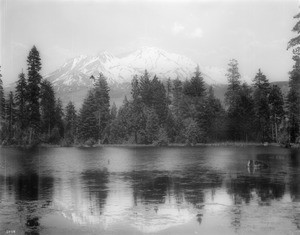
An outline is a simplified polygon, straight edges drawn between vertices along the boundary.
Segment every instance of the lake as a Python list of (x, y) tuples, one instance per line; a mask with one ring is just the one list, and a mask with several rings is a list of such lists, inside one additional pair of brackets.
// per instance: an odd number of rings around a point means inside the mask
[[(74, 148), (39, 148), (28, 150), (13, 148), (0, 148), (0, 234), (153, 234), (300, 234), (300, 151), (295, 149), (287, 149), (276, 147), (263, 147), (246, 147), (124, 147)], [(270, 166), (266, 169), (247, 169), (247, 161), (253, 159), (264, 161)]]

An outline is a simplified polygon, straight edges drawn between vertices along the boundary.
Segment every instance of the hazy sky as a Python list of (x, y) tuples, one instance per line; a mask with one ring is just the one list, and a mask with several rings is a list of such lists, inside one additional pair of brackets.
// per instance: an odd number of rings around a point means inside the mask
[(167, 51), (185, 55), (201, 65), (218, 67), (226, 69), (229, 59), (235, 58), (239, 61), (241, 74), (244, 80), (250, 82), (260, 67), (271, 81), (288, 79), (288, 71), (292, 68), (291, 52), (286, 50), (289, 39), (296, 35), (290, 31), (296, 22), (293, 16), (299, 11), (298, 0), (282, 0), (278, 1), (264, 0), (223, 1), (219, 0), (207, 1), (157, 1), (107, 1), (71, 0), (67, 1), (49, 0), (1, 0), (1, 62), (4, 85), (16, 80), (23, 67), (26, 71), (26, 59), (31, 46), (36, 45), (41, 55), (43, 68), (42, 73), (46, 74), (53, 71), (67, 59), (82, 54), (95, 54), (105, 50), (117, 56), (130, 52), (144, 46), (153, 46), (161, 48)]

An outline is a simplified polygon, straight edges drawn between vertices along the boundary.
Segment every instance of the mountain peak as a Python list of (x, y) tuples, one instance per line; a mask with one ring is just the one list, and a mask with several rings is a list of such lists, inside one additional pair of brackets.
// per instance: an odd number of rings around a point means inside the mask
[(145, 46), (143, 47), (142, 47), (134, 52), (133, 54), (143, 56), (157, 56), (167, 54), (172, 54), (170, 53), (169, 53), (162, 49), (154, 47), (149, 47)]
[(102, 61), (105, 62), (109, 60), (112, 60), (116, 58), (110, 53), (106, 51), (104, 51), (99, 53), (98, 53), (97, 57)]
[(152, 52), (159, 52), (166, 53), (166, 51), (160, 48), (155, 47), (151, 46), (144, 46), (140, 48), (139, 51)]
[[(106, 51), (101, 52), (94, 56), (81, 55), (68, 61), (61, 67), (46, 77), (49, 80), (56, 86), (90, 86), (91, 84), (89, 77), (92, 75), (97, 76), (100, 72), (104, 74), (109, 84), (118, 84), (126, 82), (130, 82), (134, 75), (142, 75), (146, 69), (150, 75), (157, 75), (160, 79), (165, 79), (169, 78), (174, 79), (179, 78), (183, 80), (191, 78), (194, 74), (197, 64), (186, 56), (168, 52), (162, 49), (154, 47), (141, 47), (141, 48), (127, 55), (120, 58), (114, 56), (110, 53)], [(204, 72), (204, 80), (209, 83), (215, 82), (206, 73), (205, 68), (200, 68), (201, 72)]]

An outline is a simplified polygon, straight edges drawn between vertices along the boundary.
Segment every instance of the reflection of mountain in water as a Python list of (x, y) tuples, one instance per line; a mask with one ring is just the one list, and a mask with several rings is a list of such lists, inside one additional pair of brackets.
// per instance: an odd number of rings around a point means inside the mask
[[(171, 149), (168, 156), (167, 149), (161, 150), (157, 149), (153, 150), (152, 154), (161, 151), (165, 151), (163, 155), (155, 155), (153, 159), (150, 151), (143, 149), (124, 153), (123, 149), (104, 149), (100, 151), (70, 149), (75, 156), (65, 157), (56, 157), (61, 150), (53, 150), (55, 154), (50, 154), (50, 157), (40, 156), (44, 152), (37, 152), (31, 155), (27, 162), (25, 158), (12, 156), (6, 159), (7, 168), (6, 172), (0, 172), (0, 228), (6, 220), (2, 214), (10, 214), (9, 220), (17, 221), (9, 226), (15, 226), (20, 233), (25, 232), (39, 233), (42, 228), (53, 227), (58, 228), (63, 227), (63, 223), (79, 228), (94, 228), (98, 231), (110, 231), (114, 233), (125, 229), (129, 231), (146, 233), (166, 231), (182, 226), (198, 226), (192, 229), (208, 228), (212, 223), (217, 221), (218, 225), (227, 226), (239, 233), (250, 231), (248, 225), (253, 223), (261, 227), (276, 225), (279, 221), (272, 221), (272, 216), (266, 216), (260, 211), (268, 211), (275, 214), (282, 224), (300, 229), (300, 209), (299, 205), (300, 195), (299, 152), (293, 152), (282, 159), (271, 154), (267, 155), (254, 155), (254, 159), (264, 158), (270, 164), (270, 168), (265, 171), (249, 173), (246, 167), (242, 170), (240, 166), (246, 164), (247, 160), (234, 162), (234, 158), (227, 160), (226, 168), (219, 163), (217, 154), (210, 158), (199, 160), (197, 156), (184, 155), (179, 151)], [(226, 156), (221, 156), (225, 166), (226, 158), (234, 154), (226, 151)], [(90, 154), (84, 160), (80, 155), (86, 152)], [(62, 170), (62, 164), (66, 165), (66, 170)], [(72, 158), (73, 163), (69, 162)]]

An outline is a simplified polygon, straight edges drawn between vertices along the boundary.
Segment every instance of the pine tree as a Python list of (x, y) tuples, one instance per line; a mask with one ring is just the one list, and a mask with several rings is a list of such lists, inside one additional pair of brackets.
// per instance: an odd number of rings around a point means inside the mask
[(5, 114), (5, 100), (3, 86), (2, 78), (1, 69), (1, 65), (0, 68), (0, 127), (1, 127), (3, 120), (4, 122)]
[(240, 116), (239, 112), (240, 94), (241, 85), (240, 78), (240, 74), (238, 68), (238, 64), (237, 60), (233, 59), (231, 59), (228, 65), (229, 67), (226, 74), (228, 81), (228, 86), (227, 90), (225, 94), (225, 103), (228, 108), (227, 107), (228, 119), (229, 135), (230, 139), (237, 140), (241, 139), (240, 132), (240, 128), (239, 126), (241, 121), (239, 117)]
[(146, 105), (148, 107), (152, 107), (153, 103), (153, 91), (151, 82), (149, 73), (148, 73), (146, 69), (143, 75), (142, 75), (140, 79), (139, 86), (140, 94), (142, 103)]
[(14, 127), (16, 119), (16, 114), (14, 98), (14, 97), (12, 90), (9, 94), (8, 98), (6, 102), (5, 109), (6, 118), (6, 122), (8, 126), (8, 136), (10, 140), (13, 138), (14, 134)]
[(113, 120), (117, 118), (117, 107), (114, 101), (113, 103), (110, 111), (110, 116), (112, 121)]
[(174, 115), (175, 119), (180, 120), (182, 116), (181, 115), (181, 105), (183, 93), (183, 86), (181, 80), (180, 82), (179, 78), (178, 78), (173, 81), (173, 96), (172, 105), (171, 109)]
[(198, 125), (196, 121), (192, 119), (189, 118), (184, 121), (184, 134), (186, 141), (187, 144), (193, 144), (193, 145), (197, 143), (199, 135), (202, 135), (201, 130), (200, 130)]
[(116, 118), (111, 121), (110, 128), (109, 143), (114, 144), (121, 144), (126, 142), (127, 140), (127, 131), (126, 126), (122, 125), (122, 118)]
[[(128, 117), (128, 131), (129, 133), (133, 133), (135, 143), (138, 143), (138, 138), (139, 134), (145, 127), (145, 122), (146, 122), (143, 111), (145, 104), (143, 103), (142, 92), (149, 92), (147, 91), (149, 90), (145, 88), (150, 86), (150, 80), (147, 72), (146, 70), (144, 75), (141, 79), (141, 81), (138, 80), (137, 76), (134, 76), (131, 83), (132, 85), (131, 96), (132, 94), (132, 102), (128, 103), (128, 100), (127, 103), (127, 109), (130, 110)], [(143, 86), (141, 89), (141, 84), (143, 80)]]
[(164, 130), (166, 131), (168, 139), (172, 142), (175, 142), (176, 138), (179, 134), (182, 128), (182, 125), (178, 124), (180, 123), (176, 121), (174, 116), (171, 110), (168, 110), (168, 112), (165, 125), (164, 126)]
[(110, 114), (110, 103), (109, 88), (106, 79), (102, 73), (100, 73), (98, 78), (95, 83), (94, 92), (94, 99), (96, 110), (95, 114), (97, 119), (97, 123), (99, 140), (100, 140), (104, 141), (105, 137), (107, 139), (108, 137), (104, 135), (108, 133), (104, 133), (109, 124)]
[(78, 134), (78, 137), (80, 141), (84, 143), (85, 142), (89, 140), (93, 142), (97, 141), (99, 137), (99, 132), (98, 128), (94, 128), (98, 126), (98, 122), (97, 115), (95, 115), (97, 111), (97, 108), (94, 101), (95, 99), (93, 90), (90, 90), (87, 95), (79, 112)]
[(238, 127), (240, 128), (239, 133), (240, 139), (246, 141), (254, 139), (254, 132), (253, 134), (255, 116), (254, 107), (254, 101), (252, 95), (252, 88), (248, 85), (245, 83), (243, 83), (240, 88), (239, 97), (239, 106), (238, 104), (239, 109), (238, 116), (239, 120)]
[(255, 124), (258, 137), (257, 138), (262, 141), (268, 141), (270, 138), (270, 127), (269, 125), (270, 121), (270, 117), (269, 102), (268, 98), (270, 90), (270, 85), (268, 80), (264, 74), (262, 73), (260, 69), (259, 70), (254, 79), (254, 91), (253, 95), (254, 99), (255, 123)]
[(49, 81), (45, 80), (41, 82), (41, 99), (40, 103), (41, 111), (42, 131), (43, 133), (47, 133), (49, 138), (51, 133), (51, 132), (54, 127), (56, 123), (55, 117), (56, 118), (58, 117), (54, 116), (53, 118), (53, 114), (56, 113), (55, 106), (55, 97), (54, 90), (51, 83)]
[[(290, 140), (291, 142), (295, 142), (300, 135), (300, 21), (298, 21), (291, 31), (297, 33), (297, 36), (291, 39), (288, 44), (288, 49), (293, 47), (293, 59), (295, 63), (291, 72), (290, 73), (289, 85), (290, 89), (288, 95), (288, 116), (289, 120)], [(300, 13), (293, 17), (296, 19), (300, 19)]]
[(77, 117), (76, 110), (74, 104), (70, 101), (67, 105), (65, 109), (65, 138), (67, 142), (67, 144), (71, 144), (75, 142), (76, 137), (77, 133)]
[(146, 119), (145, 138), (144, 142), (147, 144), (152, 144), (153, 142), (153, 141), (157, 140), (158, 136), (159, 126), (159, 120), (158, 116), (155, 111), (156, 110), (149, 108), (151, 109), (146, 108), (144, 112), (145, 112)]
[(59, 138), (63, 137), (64, 135), (64, 129), (63, 118), (64, 116), (62, 104), (61, 100), (58, 98), (55, 103), (54, 120), (55, 121), (54, 124), (57, 128), (59, 133)]
[(131, 123), (132, 104), (129, 103), (126, 96), (125, 97), (122, 106), (120, 107), (116, 118), (112, 120), (112, 122), (110, 128), (110, 138), (109, 142), (112, 143), (117, 143), (119, 144), (127, 142), (130, 136), (131, 132), (130, 127), (131, 129), (132, 124)]
[(166, 84), (166, 90), (167, 102), (169, 106), (171, 103), (172, 86), (172, 82), (170, 78), (168, 78)]
[(234, 109), (236, 108), (236, 104), (237, 98), (239, 91), (241, 82), (240, 81), (240, 74), (238, 70), (238, 64), (237, 60), (233, 59), (231, 59), (228, 65), (229, 67), (227, 71), (226, 77), (227, 77), (229, 85), (225, 94), (225, 103), (228, 107), (230, 109)]
[(27, 58), (28, 70), (28, 87), (27, 85), (28, 91), (28, 115), (30, 131), (30, 144), (31, 144), (33, 139), (31, 138), (37, 139), (40, 127), (40, 107), (39, 103), (40, 93), (40, 85), (42, 77), (41, 76), (39, 72), (40, 72), (41, 68), (41, 61), (39, 53), (35, 46), (34, 45), (32, 49), (31, 49)]
[(205, 107), (203, 111), (201, 112), (203, 113), (202, 118), (197, 122), (202, 124), (201, 125), (201, 129), (203, 129), (204, 135), (202, 138), (202, 141), (211, 141), (219, 139), (222, 135), (224, 131), (224, 127), (221, 123), (219, 119), (224, 118), (224, 111), (221, 104), (220, 100), (219, 100), (215, 97), (214, 92), (212, 86), (210, 86), (208, 90), (208, 93), (205, 102)]
[[(131, 95), (134, 102), (135, 100), (135, 102), (139, 100), (140, 98), (141, 100), (140, 90), (140, 86), (139, 81), (137, 75), (136, 75), (134, 76), (133, 77), (133, 78), (131, 82)], [(126, 96), (125, 95), (125, 99), (128, 101)]]
[(185, 95), (192, 97), (204, 97), (205, 95), (206, 88), (205, 87), (205, 83), (204, 83), (202, 74), (200, 71), (199, 65), (197, 65), (194, 77), (192, 77), (190, 81), (186, 83), (186, 84), (183, 91)]
[(26, 105), (27, 107), (27, 82), (25, 78), (25, 74), (23, 72), (19, 74), (19, 79), (18, 79), (16, 88), (15, 95), (17, 118), (18, 124), (21, 131), (25, 129), (27, 126), (28, 121), (27, 112)]
[(268, 98), (269, 102), (270, 116), (271, 123), (272, 139), (278, 142), (278, 136), (279, 126), (282, 121), (284, 117), (284, 103), (283, 96), (281, 90), (277, 85), (273, 85), (271, 88), (270, 93)]
[[(181, 107), (180, 106), (182, 115), (183, 113), (183, 118), (185, 119), (189, 119), (197, 121), (198, 127), (200, 127), (204, 125), (205, 119), (204, 121), (205, 100), (206, 90), (202, 75), (200, 71), (199, 66), (196, 66), (195, 76), (190, 79), (192, 80), (186, 80), (183, 85), (183, 96), (181, 102), (180, 101)], [(201, 133), (204, 134), (203, 130)]]
[(168, 112), (168, 101), (166, 91), (164, 86), (162, 82), (158, 80), (158, 79), (155, 75), (153, 79), (151, 82), (151, 87), (153, 96), (152, 99), (152, 108), (154, 108), (159, 120), (159, 125), (161, 126), (165, 124), (167, 118)]

